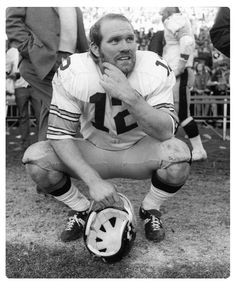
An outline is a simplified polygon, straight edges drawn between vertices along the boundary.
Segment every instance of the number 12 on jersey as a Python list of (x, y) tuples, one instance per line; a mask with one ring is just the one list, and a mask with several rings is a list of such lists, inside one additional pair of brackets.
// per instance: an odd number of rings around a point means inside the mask
[[(105, 116), (106, 98), (106, 94), (104, 93), (96, 93), (90, 97), (90, 103), (96, 104), (95, 105), (95, 121), (93, 122), (92, 123), (94, 127), (98, 129), (106, 132), (109, 133), (109, 129), (104, 125)], [(136, 122), (129, 125), (126, 125), (125, 118), (127, 116), (130, 114), (128, 110), (126, 109), (122, 111), (117, 113), (113, 118), (115, 123), (116, 129), (118, 135), (127, 132), (139, 126)], [(122, 105), (122, 101), (112, 98), (112, 105)]]

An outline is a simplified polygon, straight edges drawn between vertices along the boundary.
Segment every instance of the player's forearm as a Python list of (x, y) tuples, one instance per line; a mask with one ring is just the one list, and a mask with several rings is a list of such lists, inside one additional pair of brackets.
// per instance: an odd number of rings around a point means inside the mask
[(161, 141), (169, 139), (173, 136), (173, 123), (171, 118), (169, 114), (160, 110), (156, 109), (151, 106), (140, 96), (136, 94), (133, 98), (126, 102), (128, 110), (136, 120), (145, 133), (152, 137), (157, 139)]
[(72, 175), (73, 173), (73, 177), (83, 180), (88, 186), (90, 186), (99, 181), (101, 181), (101, 178), (97, 172), (84, 160), (83, 156), (78, 148), (78, 147), (73, 139), (64, 139), (62, 140), (50, 140), (50, 142), (54, 150), (60, 159), (69, 170)]

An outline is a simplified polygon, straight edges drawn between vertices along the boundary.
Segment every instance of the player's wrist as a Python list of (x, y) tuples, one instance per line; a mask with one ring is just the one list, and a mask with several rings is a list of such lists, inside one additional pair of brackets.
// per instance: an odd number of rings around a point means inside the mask
[(128, 96), (125, 97), (124, 101), (127, 105), (133, 107), (131, 106), (136, 106), (140, 101), (142, 99), (140, 95), (136, 90), (132, 89), (131, 89), (128, 95)]
[(93, 174), (95, 175), (89, 177), (87, 181), (86, 179), (85, 182), (89, 188), (89, 189), (93, 187), (95, 187), (93, 186), (100, 183), (104, 180), (97, 174)]

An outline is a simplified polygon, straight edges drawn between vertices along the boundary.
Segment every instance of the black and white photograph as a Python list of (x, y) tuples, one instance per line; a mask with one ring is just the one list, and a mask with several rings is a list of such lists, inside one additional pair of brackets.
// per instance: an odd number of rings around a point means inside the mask
[(55, 1), (44, 2), (17, 7), (16, 1), (10, 1), (1, 8), (3, 17), (1, 37), (5, 51), (1, 86), (6, 91), (2, 97), (3, 153), (5, 157), (3, 164), (5, 184), (2, 206), (2, 243), (4, 262), (1, 271), (1, 277), (7, 284), (19, 279), (95, 279), (99, 278), (118, 279), (164, 279), (174, 283), (202, 278), (198, 283), (217, 278), (217, 283), (232, 283), (233, 275), (231, 242), (232, 238), (231, 193), (230, 167), (231, 163), (231, 117), (233, 110), (230, 103), (231, 75), (230, 35), (233, 10), (230, 1), (218, 6), (210, 2), (197, 7), (197, 3), (184, 1), (168, 2), (163, 1), (125, 2), (104, 4), (94, 1), (64, 2), (53, 8)]

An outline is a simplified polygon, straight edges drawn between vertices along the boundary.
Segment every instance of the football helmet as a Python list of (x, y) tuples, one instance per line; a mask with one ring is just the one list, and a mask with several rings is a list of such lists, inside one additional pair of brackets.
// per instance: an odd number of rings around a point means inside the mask
[(127, 255), (130, 250), (132, 246), (136, 236), (136, 232), (135, 227), (136, 221), (132, 206), (128, 198), (122, 194), (118, 193), (119, 196), (122, 203), (122, 207), (118, 206), (113, 206), (107, 207), (103, 209), (95, 211), (91, 211), (86, 222), (84, 230), (84, 241), (86, 246), (90, 253), (95, 256), (99, 257), (104, 261), (110, 263), (116, 262), (120, 260)]

